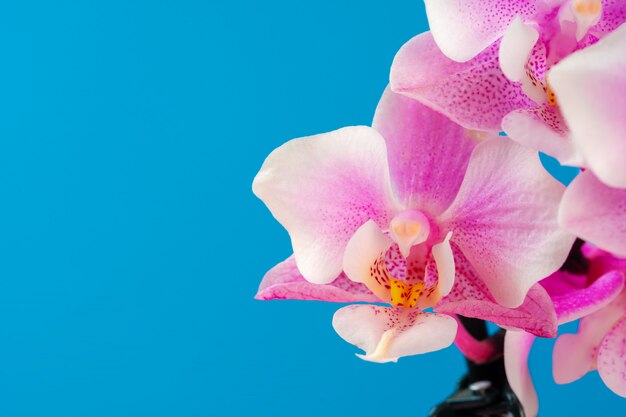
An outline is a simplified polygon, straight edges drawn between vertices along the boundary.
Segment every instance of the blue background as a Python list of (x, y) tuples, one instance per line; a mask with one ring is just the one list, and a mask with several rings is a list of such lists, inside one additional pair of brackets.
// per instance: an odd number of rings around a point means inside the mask
[[(330, 324), (336, 305), (311, 302), (259, 302), (252, 299), (264, 271), (290, 254), (287, 235), (250, 191), (252, 178), (269, 152), (288, 139), (370, 121), (379, 96), (385, 86), (394, 53), (409, 37), (428, 28), (420, 0), (367, 1), (359, 0), (196, 2), (193, 1), (112, 1), (4, 2), (0, 9), (0, 195), (0, 416), (371, 416), (394, 413), (419, 416), (449, 393), (463, 369), (463, 360), (455, 348), (382, 366), (364, 362), (353, 356), (357, 349), (338, 339)], [(595, 373), (570, 386), (555, 386), (549, 373), (550, 341), (541, 341), (533, 352), (532, 364), (544, 416), (579, 416), (623, 406), (625, 402), (607, 391)], [(406, 394), (406, 401), (397, 402), (398, 394)]]

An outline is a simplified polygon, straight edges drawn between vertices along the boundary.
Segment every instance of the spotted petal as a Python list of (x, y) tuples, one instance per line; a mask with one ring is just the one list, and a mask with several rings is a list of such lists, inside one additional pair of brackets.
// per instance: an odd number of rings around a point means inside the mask
[(431, 30), (439, 47), (449, 58), (462, 62), (471, 59), (502, 36), (513, 19), (519, 15), (525, 18), (533, 16), (537, 11), (536, 2), (529, 0), (506, 1), (498, 0), (425, 0), (426, 10)]
[(587, 372), (596, 368), (597, 356), (598, 349), (607, 333), (623, 318), (626, 310), (626, 293), (622, 293), (609, 305), (583, 318), (580, 323), (577, 334), (565, 334), (559, 337), (554, 345), (553, 356), (553, 371), (555, 381), (560, 384), (572, 382), (584, 376)]
[(371, 219), (382, 225), (388, 224), (395, 209), (391, 190), (384, 139), (374, 129), (366, 127), (349, 127), (328, 133), (289, 141), (271, 153), (254, 180), (253, 190), (257, 196), (263, 200), (276, 218), (290, 233), (297, 267), (308, 281), (322, 284), (331, 282), (341, 273), (343, 254), (346, 244), (358, 227)]
[(462, 181), (472, 151), (476, 144), (475, 133), (470, 132), (420, 103), (407, 97), (394, 93), (387, 87), (378, 105), (372, 126), (384, 136), (387, 146), (391, 177), (398, 199), (407, 207), (417, 207), (433, 216), (437, 215), (447, 208), (456, 195)]
[(626, 3), (622, 0), (602, 0), (602, 14), (600, 19), (597, 24), (590, 29), (590, 33), (600, 37), (613, 31), (625, 22), (626, 22)]
[(602, 379), (611, 390), (622, 397), (626, 397), (626, 318), (624, 318), (613, 327), (603, 340), (598, 353), (598, 371)]
[(565, 188), (543, 169), (536, 153), (505, 138), (484, 141), (476, 147), (469, 164), (467, 172), (456, 199), (440, 218), (446, 229), (453, 231), (452, 241), (460, 248), (486, 284), (496, 301), (506, 307), (515, 308), (522, 304), (529, 289), (541, 279), (556, 271), (564, 262), (574, 241), (574, 237), (560, 229), (557, 223), (557, 208)]
[(501, 71), (498, 61), (499, 42), (494, 43), (471, 60), (464, 63), (455, 62), (444, 56), (434, 42), (431, 34), (427, 32), (414, 37), (399, 50), (392, 65), (390, 79), (392, 90), (419, 101), (440, 112), (459, 124), (469, 129), (501, 131), (501, 121), (504, 115), (521, 108), (535, 107), (535, 103), (523, 93), (521, 85), (508, 80)]
[(363, 359), (374, 362), (395, 362), (401, 357), (425, 353), (445, 348), (452, 344), (456, 335), (457, 324), (454, 319), (446, 315), (423, 313), (415, 309), (411, 309), (370, 305), (350, 305), (339, 310), (334, 314), (333, 325), (336, 331), (343, 339), (365, 351), (365, 355), (357, 355)]
[(304, 279), (298, 270), (293, 255), (268, 271), (261, 283), (255, 298), (261, 300), (283, 299), (314, 300), (337, 302), (375, 302), (380, 301), (365, 285), (351, 281), (342, 273), (335, 280), (328, 284), (313, 284)]
[(393, 242), (382, 231), (375, 222), (370, 220), (360, 227), (354, 234), (347, 244), (343, 260), (343, 269), (347, 277), (354, 282), (363, 284), (378, 297), (377, 301), (390, 302), (391, 298), (389, 290), (391, 278), (385, 264), (385, 255), (387, 251), (391, 246)]
[(536, 107), (516, 110), (506, 115), (502, 121), (502, 128), (512, 140), (526, 147), (542, 152), (555, 158), (563, 165), (580, 166), (584, 163), (581, 156), (579, 155), (571, 138), (565, 122), (557, 109), (547, 104)]
[(477, 318), (493, 322), (503, 327), (521, 329), (542, 337), (556, 337), (557, 323), (557, 317), (550, 298), (546, 292), (540, 285), (536, 285), (531, 288), (522, 305), (514, 309), (505, 307), (496, 302), (483, 282), (467, 259), (457, 247), (453, 245), (456, 270), (456, 280), (451, 292), (434, 308), (438, 312), (449, 314), (458, 314), (463, 316)]
[(601, 181), (610, 186), (626, 188), (626, 164), (623, 159), (626, 154), (626, 96), (626, 43), (626, 23), (593, 45), (573, 53), (554, 66), (550, 71), (548, 76), (564, 117), (571, 130), (571, 137), (588, 166)]

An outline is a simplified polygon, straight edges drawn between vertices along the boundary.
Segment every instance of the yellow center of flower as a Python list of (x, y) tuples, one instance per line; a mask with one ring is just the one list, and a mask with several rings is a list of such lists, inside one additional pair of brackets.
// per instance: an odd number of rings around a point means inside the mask
[(413, 285), (410, 285), (400, 280), (390, 277), (390, 288), (391, 304), (397, 307), (402, 307), (413, 308), (415, 307), (425, 285), (422, 281)]

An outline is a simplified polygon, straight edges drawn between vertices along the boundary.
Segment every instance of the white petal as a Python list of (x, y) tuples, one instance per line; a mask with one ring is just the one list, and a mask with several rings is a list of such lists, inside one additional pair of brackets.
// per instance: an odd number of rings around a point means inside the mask
[(328, 133), (290, 141), (278, 148), (269, 155), (253, 183), (253, 191), (268, 207), (276, 218), (289, 231), (298, 268), (307, 281), (322, 284), (329, 283), (341, 273), (345, 246), (356, 230), (371, 218), (381, 225), (387, 225), (396, 209), (391, 189), (385, 141), (376, 130), (366, 127), (350, 127)]
[(455, 278), (455, 265), (453, 253), (450, 243), (450, 240), (452, 236), (452, 231), (447, 233), (445, 240), (433, 246), (432, 253), (437, 266), (438, 276), (438, 291), (441, 297), (444, 297), (449, 294), (454, 284)]
[[(352, 281), (363, 283), (375, 294), (383, 301), (388, 302), (390, 299), (389, 290), (384, 287), (383, 283), (378, 282), (376, 278), (373, 274), (377, 271), (374, 267), (375, 262), (379, 262), (384, 259), (385, 253), (389, 249), (393, 242), (380, 229), (374, 221), (369, 221), (359, 228), (347, 244), (343, 261), (343, 269), (345, 273)], [(384, 261), (380, 268), (384, 269)], [(379, 276), (378, 280), (386, 278)]]
[(505, 336), (504, 353), (505, 367), (508, 380), (511, 387), (522, 404), (524, 411), (525, 417), (536, 417), (538, 412), (538, 397), (528, 367), (528, 358), (530, 351), (535, 339), (534, 335), (524, 332), (519, 332), (507, 331)]
[(502, 71), (510, 80), (520, 82), (526, 75), (526, 71), (525, 67), (532, 50), (539, 37), (539, 33), (531, 26), (523, 23), (520, 17), (516, 16), (505, 33), (500, 44), (499, 55), (499, 60)]
[(537, 11), (536, 1), (520, 0), (504, 3), (500, 0), (425, 0), (426, 10), (430, 27), (436, 41), (442, 52), (452, 59), (461, 62), (471, 59), (484, 49), (501, 37), (513, 19), (518, 15), (527, 18), (533, 16)]
[(423, 313), (413, 309), (367, 305), (351, 305), (338, 310), (333, 317), (333, 325), (337, 333), (346, 341), (357, 346), (365, 351), (365, 355), (357, 355), (363, 359), (374, 362), (395, 362), (401, 357), (425, 353), (445, 348), (453, 343), (457, 328), (457, 322), (449, 316), (439, 314)]
[(571, 137), (587, 165), (603, 183), (613, 187), (626, 188), (626, 56), (626, 23), (595, 44), (570, 55), (552, 67), (548, 74), (548, 80), (554, 92), (563, 115), (571, 131)]

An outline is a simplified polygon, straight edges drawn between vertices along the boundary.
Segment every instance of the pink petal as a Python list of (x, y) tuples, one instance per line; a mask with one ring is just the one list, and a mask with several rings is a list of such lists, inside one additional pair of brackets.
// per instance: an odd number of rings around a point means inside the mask
[(536, 337), (528, 333), (507, 331), (505, 336), (504, 353), (505, 369), (510, 386), (522, 404), (524, 411), (525, 417), (533, 417), (537, 416), (539, 407), (537, 394), (528, 368), (528, 358), (530, 351)]
[(554, 379), (557, 384), (566, 384), (577, 380), (581, 378), (588, 372), (594, 368), (595, 354), (593, 353), (597, 346), (583, 344), (575, 334), (563, 334), (555, 341), (553, 352), (553, 373)]
[(414, 100), (392, 92), (387, 88), (378, 104), (372, 125), (384, 136), (387, 146), (391, 178), (397, 196), (405, 207), (419, 208), (426, 211), (434, 217), (447, 208), (454, 198), (462, 181), (472, 151), (477, 143), (467, 130), (418, 102)]
[(267, 272), (260, 286), (255, 298), (261, 300), (283, 299), (314, 300), (337, 302), (375, 302), (380, 301), (365, 285), (351, 281), (343, 274), (339, 275), (336, 279), (329, 284), (313, 284), (305, 280), (297, 269), (293, 255)]
[(427, 32), (416, 36), (404, 45), (397, 54), (392, 65), (390, 78), (392, 91), (415, 99), (440, 112), (468, 129), (489, 130), (497, 132), (501, 131), (501, 120), (504, 115), (521, 108), (534, 107), (535, 103), (523, 93), (519, 83), (513, 83), (504, 76), (498, 63), (498, 43), (493, 44), (469, 62), (459, 63), (451, 60), (442, 54), (434, 42), (431, 34)]
[(623, 159), (626, 154), (626, 79), (626, 27), (625, 24), (593, 45), (569, 55), (550, 70), (548, 77), (564, 117), (572, 133), (572, 139), (586, 162), (586, 166), (592, 170), (601, 181), (610, 186), (626, 188), (626, 164)]
[(456, 269), (456, 277), (455, 284), (452, 290), (435, 308), (438, 313), (456, 314), (490, 321), (504, 327), (524, 330), (542, 337), (555, 337), (557, 330), (557, 317), (547, 292), (539, 285), (532, 286), (522, 305), (514, 309), (505, 307), (497, 303), (475, 270), (460, 250), (453, 245)]
[(611, 188), (601, 183), (589, 170), (580, 174), (574, 179), (565, 192), (559, 212), (559, 221), (561, 226), (585, 240), (589, 241), (602, 248), (621, 256), (626, 256), (626, 189)]
[(569, 136), (569, 132), (559, 110), (547, 104), (539, 107), (516, 110), (506, 115), (502, 121), (502, 128), (512, 140), (524, 146), (544, 153), (557, 159), (561, 164), (575, 166), (579, 166), (583, 164), (582, 158), (578, 155), (573, 142)]
[(558, 227), (557, 220), (557, 211), (564, 187), (548, 174), (543, 168), (536, 153), (504, 138), (484, 141), (476, 147), (458, 195), (450, 207), (440, 216), (445, 228), (453, 231), (452, 242), (458, 245), (485, 283), (497, 302), (504, 306), (514, 308), (522, 304), (529, 289), (537, 282), (558, 269), (564, 263), (575, 238)]
[(614, 30), (626, 21), (626, 3), (622, 0), (602, 0), (602, 14), (601, 18), (597, 24), (591, 28), (590, 32), (595, 35), (600, 37)]
[(626, 397), (626, 317), (613, 327), (603, 340), (598, 353), (598, 371), (605, 384), (614, 392), (622, 397)]
[[(618, 271), (613, 271), (604, 275), (598, 279), (591, 285), (585, 288), (573, 290), (557, 295), (550, 294), (559, 320), (559, 324), (564, 324), (586, 316), (604, 307), (613, 301), (621, 292), (624, 287), (624, 274)], [(553, 282), (553, 289), (555, 285)]]
[(357, 355), (363, 359), (375, 362), (395, 362), (401, 357), (425, 353), (445, 348), (452, 344), (456, 335), (457, 324), (455, 320), (448, 316), (421, 312), (415, 309), (411, 309), (370, 305), (351, 305), (340, 309), (334, 314), (333, 325), (337, 333), (346, 341), (357, 346), (365, 351), (365, 355)]
[(533, 16), (537, 11), (534, 1), (523, 0), (513, 1), (491, 0), (425, 0), (426, 10), (431, 30), (438, 45), (445, 54), (452, 59), (463, 62), (471, 59), (502, 36), (515, 16), (520, 15), (524, 18)]
[(623, 318), (626, 310), (626, 293), (622, 292), (615, 300), (605, 307), (583, 318), (580, 323), (577, 334), (566, 334), (559, 337), (554, 345), (553, 356), (553, 371), (555, 381), (560, 384), (570, 383), (584, 376), (587, 372), (596, 368), (597, 354), (599, 346), (606, 335), (617, 322)]
[(298, 269), (308, 281), (322, 284), (331, 282), (341, 273), (344, 248), (352, 235), (362, 224), (371, 219), (384, 226), (388, 224), (395, 209), (390, 184), (385, 145), (384, 140), (376, 130), (366, 127), (349, 127), (328, 133), (290, 141), (273, 151), (268, 157), (253, 182), (253, 191), (268, 207), (276, 218), (289, 232)]

